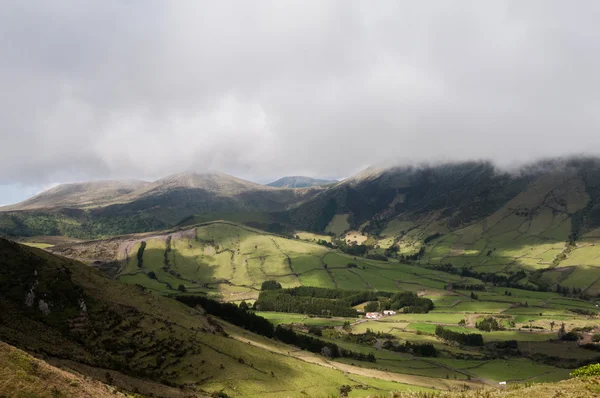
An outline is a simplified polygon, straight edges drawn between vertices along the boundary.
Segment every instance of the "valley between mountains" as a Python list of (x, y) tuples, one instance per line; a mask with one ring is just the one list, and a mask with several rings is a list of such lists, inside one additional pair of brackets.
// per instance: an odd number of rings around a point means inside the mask
[(545, 396), (550, 391), (568, 396), (600, 396), (597, 380), (589, 377), (600, 357), (600, 160), (593, 158), (567, 158), (535, 163), (517, 170), (503, 171), (484, 161), (382, 169), (371, 168), (340, 182), (289, 176), (266, 186), (219, 173), (182, 173), (154, 181), (101, 181), (61, 185), (18, 204), (0, 208), (0, 348), (3, 352), (0, 396), (13, 396), (18, 389), (32, 396), (97, 396), (226, 397), (267, 396), (280, 397), (379, 396), (422, 397)]

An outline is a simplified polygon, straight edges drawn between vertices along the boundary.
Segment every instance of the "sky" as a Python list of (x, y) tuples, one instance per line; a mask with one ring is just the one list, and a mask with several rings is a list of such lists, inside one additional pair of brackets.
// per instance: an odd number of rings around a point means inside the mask
[(575, 154), (597, 154), (600, 150), (600, 31), (597, 27), (600, 2), (581, 0), (576, 3), (549, 0), (483, 1), (476, 0), (378, 1), (326, 0), (220, 1), (3, 0), (0, 7), (0, 205), (16, 202), (57, 183), (102, 179), (135, 178), (153, 180), (175, 172), (217, 170), (262, 183), (287, 175), (339, 178), (381, 162), (407, 163), (444, 160), (488, 159), (503, 165), (529, 162), (539, 158)]

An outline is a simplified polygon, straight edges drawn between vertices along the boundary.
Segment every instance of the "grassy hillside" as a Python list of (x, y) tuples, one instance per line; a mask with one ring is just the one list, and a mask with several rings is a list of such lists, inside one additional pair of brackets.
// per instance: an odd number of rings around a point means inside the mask
[[(90, 267), (32, 248), (0, 239), (0, 288), (3, 293), (0, 299), (0, 340), (43, 357), (50, 363), (67, 367), (93, 378), (108, 381), (118, 387), (148, 395), (177, 396), (223, 391), (232, 396), (315, 396), (333, 394), (344, 384), (356, 384), (354, 377), (345, 375), (358, 373), (366, 395), (384, 387), (387, 391), (411, 389), (410, 384), (433, 385), (430, 379), (398, 375), (397, 380), (403, 384), (378, 381), (376, 376), (360, 376), (361, 369), (351, 365), (343, 369), (346, 374), (319, 356), (308, 353), (296, 356), (293, 348), (240, 330), (168, 298), (160, 297), (141, 287), (128, 286), (109, 279)], [(452, 382), (441, 385), (451, 388)]]
[[(395, 290), (399, 288), (411, 290), (426, 290), (433, 294), (443, 294), (444, 285), (450, 282), (475, 283), (471, 279), (410, 265), (375, 261), (360, 257), (351, 256), (312, 242), (299, 239), (291, 239), (229, 222), (217, 221), (190, 228), (184, 228), (167, 233), (139, 235), (53, 247), (52, 250), (63, 255), (88, 261), (123, 262), (118, 276), (121, 281), (132, 284), (139, 284), (149, 289), (165, 294), (178, 292), (179, 285), (183, 285), (187, 293), (201, 292), (220, 295), (229, 301), (256, 297), (263, 281), (276, 280), (286, 287), (305, 285), (359, 290), (364, 289)], [(143, 240), (146, 244), (142, 254), (141, 267), (137, 255)], [(308, 234), (298, 233), (308, 239), (314, 239)]]
[(127, 397), (136, 397), (136, 394), (122, 393), (114, 387), (73, 372), (68, 372), (51, 365), (28, 354), (21, 350), (0, 341), (0, 396), (8, 398), (17, 397), (96, 397), (101, 398), (116, 397), (120, 398)]
[(468, 268), (478, 273), (510, 275), (524, 270), (527, 278), (520, 281), (545, 289), (555, 289), (559, 285), (589, 296), (600, 295), (600, 253), (597, 249), (600, 236), (600, 161), (586, 158), (541, 162), (511, 173), (498, 171), (491, 164), (474, 162), (415, 168), (371, 169), (341, 183), (287, 213), (288, 222), (309, 230), (333, 234), (347, 241), (365, 245), (369, 252), (396, 258), (425, 266), (453, 265), (456, 269)]
[[(487, 286), (473, 298), (468, 290), (443, 288), (449, 282), (475, 284), (483, 282), (417, 266), (351, 257), (312, 242), (290, 239), (230, 223), (216, 222), (159, 235), (147, 234), (52, 248), (70, 255), (112, 261), (121, 254), (126, 261), (118, 276), (125, 285), (106, 278), (92, 268), (36, 249), (0, 241), (1, 289), (6, 293), (0, 302), (0, 339), (22, 349), (48, 357), (51, 363), (64, 365), (102, 381), (109, 380), (125, 390), (147, 393), (157, 388), (150, 380), (165, 389), (165, 396), (176, 396), (169, 386), (200, 394), (222, 390), (233, 396), (336, 396), (341, 385), (353, 385), (352, 397), (431, 387), (454, 389), (466, 384), (473, 389), (507, 380), (511, 383), (561, 380), (568, 377), (569, 369), (597, 357), (596, 351), (579, 348), (575, 342), (556, 342), (558, 325), (564, 321), (566, 330), (578, 327), (600, 328), (596, 318), (570, 312), (575, 308), (597, 311), (590, 302), (564, 298), (557, 294)], [(376, 363), (362, 362), (347, 358), (329, 359), (247, 332), (160, 295), (206, 293), (234, 301), (255, 298), (263, 280), (274, 279), (286, 286), (307, 285), (350, 289), (413, 290), (435, 301), (435, 309), (427, 314), (399, 314), (374, 321), (354, 318), (310, 318), (300, 314), (259, 313), (278, 324), (289, 324), (304, 330), (304, 325), (348, 329), (353, 333), (381, 332), (385, 338), (413, 344), (431, 343), (441, 354), (432, 359), (381, 349), (381, 343), (359, 343), (331, 335), (321, 337), (354, 352), (375, 354)], [(484, 347), (460, 347), (436, 337), (435, 328), (439, 325), (461, 333), (473, 333), (476, 322), (493, 315), (503, 323), (506, 329), (484, 333)], [(495, 343), (515, 339), (520, 350), (518, 356), (496, 357), (492, 348)], [(138, 265), (138, 251), (144, 241), (145, 245)]]
[[(371, 260), (361, 256), (354, 256), (314, 243), (325, 236), (299, 232), (295, 240), (226, 221), (217, 221), (155, 234), (140, 234), (104, 240), (54, 246), (48, 249), (57, 253), (101, 266), (111, 266), (111, 274), (128, 284), (138, 284), (161, 294), (186, 293), (202, 293), (218, 296), (228, 301), (257, 298), (262, 282), (274, 279), (284, 287), (311, 286), (359, 290), (363, 289), (393, 291), (400, 289), (417, 292), (445, 302), (461, 301), (466, 308), (467, 304), (463, 294), (445, 289), (449, 284), (468, 285), (486, 284), (477, 277), (464, 276), (434, 269), (442, 264), (454, 263), (456, 267), (468, 266), (475, 272), (497, 271), (495, 275), (511, 277), (515, 283), (537, 289), (532, 281), (538, 277), (543, 281), (553, 272), (561, 272), (565, 267), (544, 269), (543, 273), (535, 272), (539, 268), (525, 266), (516, 262), (526, 260), (525, 256), (511, 258), (504, 255), (507, 250), (495, 242), (496, 249), (488, 257), (486, 248), (481, 256), (451, 248), (456, 255), (437, 259), (430, 254), (440, 252), (451, 235), (443, 235), (427, 243), (424, 256), (411, 264), (401, 263), (393, 259), (386, 262)], [(516, 296), (504, 296), (505, 289), (488, 286), (481, 296), (487, 300), (511, 303), (525, 303), (554, 308), (552, 297), (563, 299), (559, 294), (552, 293), (537, 301), (519, 289), (515, 289)], [(583, 301), (572, 300), (575, 306), (587, 307)], [(593, 270), (594, 266), (586, 268), (576, 267), (577, 272)], [(584, 278), (578, 286), (595, 282)], [(526, 270), (522, 276), (516, 272)], [(139, 251), (143, 241), (145, 248)], [(473, 263), (466, 262), (473, 257)]]
[[(457, 392), (449, 392), (432, 395), (427, 393), (400, 393), (392, 395), (395, 398), (429, 398), (433, 396), (441, 398), (519, 398), (524, 397), (539, 398), (554, 397), (575, 398), (600, 397), (600, 380), (594, 376), (590, 378), (576, 379), (554, 383), (544, 383), (532, 385), (522, 385), (504, 390), (469, 391)], [(388, 397), (388, 395), (377, 395), (372, 398), (379, 398)]]

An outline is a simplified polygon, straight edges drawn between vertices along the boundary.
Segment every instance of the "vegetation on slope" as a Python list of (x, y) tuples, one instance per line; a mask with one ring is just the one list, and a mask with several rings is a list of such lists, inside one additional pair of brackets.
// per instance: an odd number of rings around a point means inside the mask
[(68, 372), (53, 366), (28, 354), (21, 350), (0, 341), (0, 396), (8, 398), (19, 397), (45, 397), (60, 398), (75, 397), (104, 398), (141, 397), (140, 395), (124, 393), (114, 387), (76, 373)]
[[(66, 365), (82, 373), (103, 379), (108, 371), (115, 385), (127, 389), (136, 389), (147, 396), (158, 388), (147, 379), (162, 383), (162, 388), (177, 387), (164, 395), (177, 396), (174, 391), (200, 394), (223, 391), (231, 396), (250, 396), (307, 394), (312, 396), (336, 392), (340, 385), (352, 383), (341, 371), (300, 361), (286, 353), (291, 351), (289, 345), (284, 349), (266, 349), (272, 342), (263, 342), (261, 348), (242, 342), (238, 333), (228, 325), (174, 300), (156, 295), (141, 287), (128, 286), (106, 278), (93, 268), (45, 252), (0, 239), (0, 331), (0, 339), (17, 347)], [(244, 338), (258, 339), (256, 335), (248, 334)]]

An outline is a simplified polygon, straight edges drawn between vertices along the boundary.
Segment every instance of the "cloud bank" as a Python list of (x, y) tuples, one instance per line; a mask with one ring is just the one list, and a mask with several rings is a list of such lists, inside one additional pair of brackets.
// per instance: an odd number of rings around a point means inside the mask
[(563, 1), (320, 1), (86, 1), (7, 1), (0, 2), (0, 107), (0, 185), (36, 185), (99, 178), (154, 178), (181, 171), (215, 169), (264, 183), (286, 174), (331, 177), (346, 176), (368, 165), (388, 161), (411, 162), (484, 158), (504, 164), (529, 161), (540, 157), (580, 153), (594, 154), (600, 150), (600, 32), (597, 28), (600, 2), (582, 0), (574, 6)]

